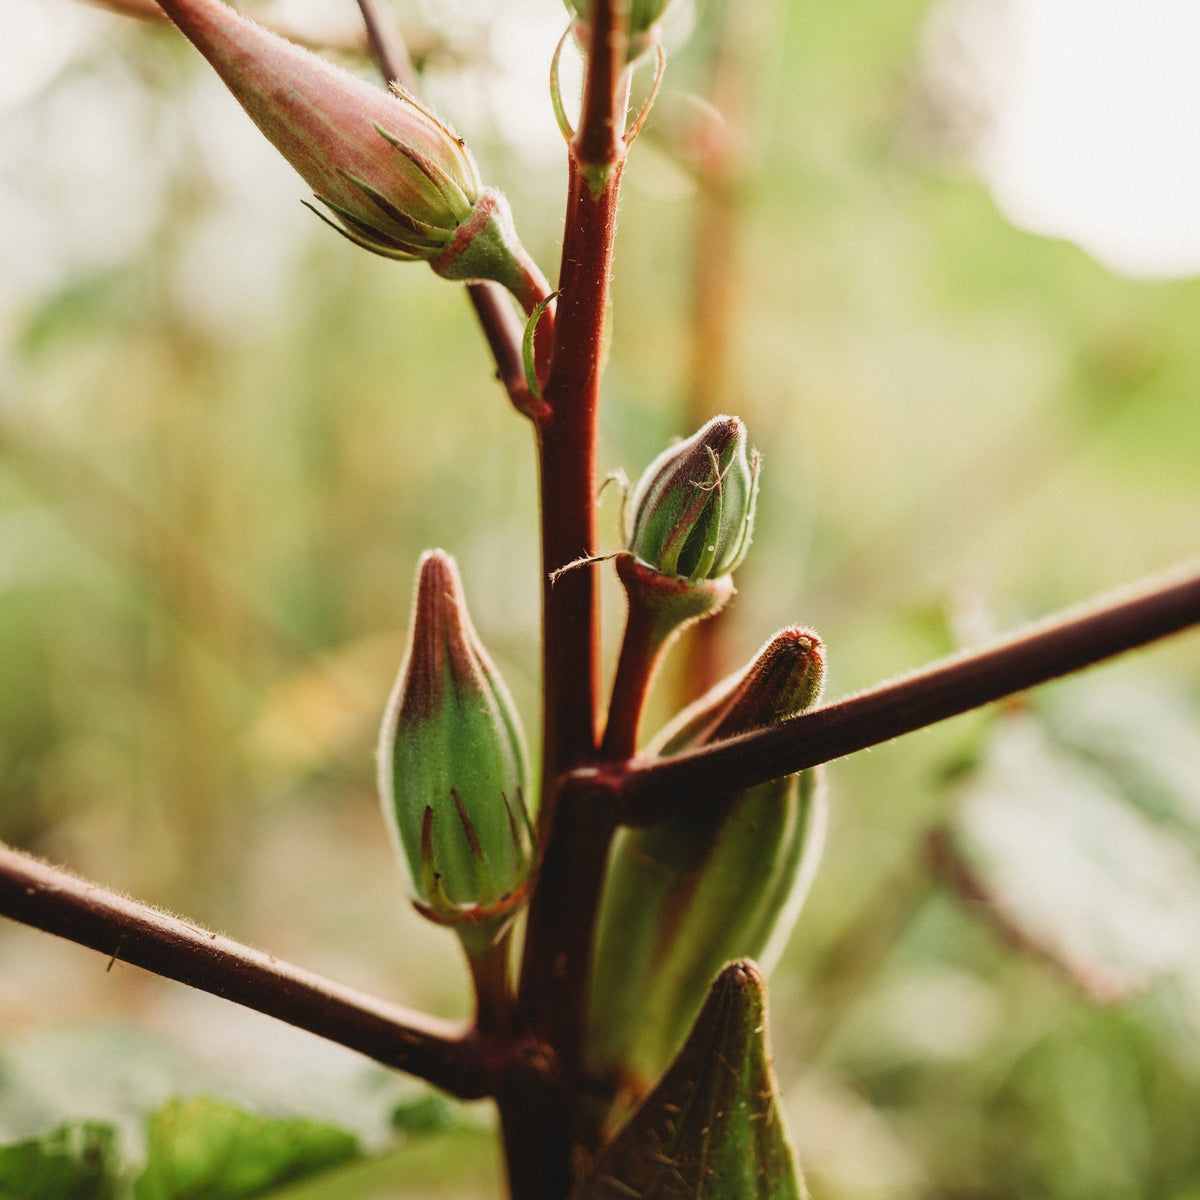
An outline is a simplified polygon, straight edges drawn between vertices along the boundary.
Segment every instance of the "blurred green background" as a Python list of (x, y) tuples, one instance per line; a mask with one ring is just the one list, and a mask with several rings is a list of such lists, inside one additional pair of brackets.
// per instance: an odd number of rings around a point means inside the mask
[[(404, 644), (412, 571), (421, 549), (437, 544), (457, 555), (475, 622), (536, 730), (537, 540), (531, 435), (505, 402), (461, 289), (357, 251), (303, 211), (304, 192), (191, 50), (170, 32), (63, 0), (12, 7), (29, 43), (0, 100), (0, 838), (350, 984), (449, 1015), (468, 1011), (467, 983), (454, 943), (410, 912), (373, 795), (374, 734)], [(784, 622), (814, 625), (829, 646), (828, 696), (842, 695), (982, 637), (1195, 555), (1200, 518), (1200, 281), (1121, 278), (1073, 244), (1024, 233), (1004, 219), (955, 138), (955, 98), (937, 89), (924, 0), (819, 8), (763, 2), (679, 14), (666, 85), (625, 177), (601, 450), (602, 468), (637, 474), (665, 443), (719, 410), (741, 413), (765, 458), (758, 535), (710, 653), (731, 670)], [(1084, 760), (1180, 854), (1178, 896), (1150, 913), (1114, 882), (1112, 924), (1089, 946), (1049, 946), (1011, 919), (1007, 939), (928, 868), (929, 831), (955, 820), (996, 718), (978, 713), (832, 767), (833, 818), (825, 865), (772, 988), (776, 1064), (795, 1141), (818, 1197), (1200, 1197), (1200, 992), (1180, 966), (1198, 946), (1200, 643), (1191, 635), (1053, 690), (1027, 718), (1051, 727), (1056, 753)], [(334, 1048), (7, 922), (0, 929), (0, 1134), (22, 1137), (65, 1116), (117, 1116), (197, 1086), (274, 1111), (324, 1115), (390, 1147), (386, 1108), (412, 1092)], [(420, 55), (432, 101), (470, 140), (487, 179), (509, 193), (523, 239), (552, 277), (561, 225), (564, 155), (543, 94), (547, 62), (564, 17), (555, 0), (509, 6), (431, 1), (394, 9)], [(468, 1128), (422, 1162), (345, 1186), (347, 1195), (494, 1195), (495, 1153)], [(1163, 938), (1160, 917), (1180, 944), (1089, 1001), (1088, 968)], [(352, 0), (321, 0), (280, 19), (333, 22), (333, 40), (355, 37)], [(685, 698), (689, 642), (656, 692), (656, 720)], [(1042, 906), (1070, 942), (1078, 914), (1053, 895)], [(605, 546), (616, 546), (619, 501), (611, 488), (601, 502)], [(606, 651), (619, 637), (620, 596), (606, 580)], [(1068, 855), (1049, 864), (1049, 877), (1087, 870)], [(1062, 731), (1091, 704), (1105, 719)]]

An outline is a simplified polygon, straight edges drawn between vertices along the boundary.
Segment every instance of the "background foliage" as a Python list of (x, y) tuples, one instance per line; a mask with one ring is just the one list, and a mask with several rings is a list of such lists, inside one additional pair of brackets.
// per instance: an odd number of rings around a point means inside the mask
[[(531, 445), (506, 405), (459, 289), (358, 253), (302, 211), (303, 190), (178, 38), (110, 15), (50, 0), (57, 24), (41, 76), (9, 89), (0, 128), (0, 837), (354, 985), (446, 1013), (465, 1013), (468, 991), (452, 944), (408, 912), (372, 794), (376, 721), (401, 654), (412, 570), (421, 548), (440, 544), (458, 556), (476, 624), (535, 727), (537, 578)], [(935, 134), (920, 37), (931, 6), (915, 0), (815, 9), (760, 3), (701, 9), (631, 162), (621, 220), (602, 459), (631, 473), (714, 408), (742, 414), (765, 458), (759, 528), (720, 647), (731, 668), (785, 620), (813, 624), (827, 641), (832, 696), (1194, 553), (1200, 510), (1198, 282), (1120, 279), (1073, 246), (1015, 230)], [(788, 1117), (814, 1192), (823, 1197), (1200, 1196), (1200, 1005), (1178, 959), (1194, 946), (1200, 757), (1195, 731), (1200, 655), (1194, 636), (1055, 689), (1002, 721), (1050, 722), (1050, 745), (1026, 754), (1017, 798), (1051, 794), (1064, 756), (1172, 843), (1179, 893), (1156, 907), (1114, 885), (1114, 926), (1081, 938), (1055, 892), (1040, 907), (1070, 943), (1024, 954), (990, 925), (930, 866), (929, 837), (974, 793), (996, 716), (974, 714), (834, 768), (834, 818), (826, 864), (773, 987), (773, 1033)], [(14, 1142), (73, 1118), (115, 1122), (134, 1161), (147, 1145), (142, 1115), (174, 1096), (210, 1092), (276, 1117), (308, 1115), (353, 1131), (371, 1157), (349, 1167), (418, 1195), (493, 1195), (496, 1163), (472, 1112), (397, 1142), (387, 1114), (416, 1091), (327, 1046), (27, 930), (0, 929), (0, 1134)], [(529, 250), (554, 267), (563, 172), (541, 80), (563, 16), (553, 0), (497, 7), (431, 2), (401, 16), (427, 61), (431, 97), (477, 147), (487, 177), (508, 192)], [(728, 21), (744, 136), (727, 192), (697, 176), (687, 150), (702, 135), (717, 32)], [(723, 370), (692, 322), (697, 266), (724, 259), (696, 222), (713, 201), (735, 215), (735, 262), (722, 310), (732, 354)], [(1181, 930), (1175, 951), (1142, 963), (1096, 1008), (1077, 982), (1167, 929)], [(987, 896), (1037, 885), (1020, 857), (983, 880)], [(1096, 863), (1085, 853), (1052, 860), (1069, 897)], [(1097, 853), (1127, 866), (1137, 852), (1119, 828)], [(353, 29), (353, 4), (331, 0), (324, 9)], [(614, 542), (617, 498), (604, 496)]]

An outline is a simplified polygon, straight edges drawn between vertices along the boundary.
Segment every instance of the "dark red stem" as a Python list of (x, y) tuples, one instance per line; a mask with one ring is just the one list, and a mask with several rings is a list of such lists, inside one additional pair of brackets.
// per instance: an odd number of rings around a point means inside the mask
[(406, 44), (395, 23), (382, 9), (378, 0), (358, 0), (372, 53), (389, 83), (395, 82), (414, 94), (418, 91), (417, 75)]
[(629, 610), (612, 690), (603, 743), (600, 756), (602, 761), (619, 762), (631, 758), (635, 753), (642, 714), (652, 680), (663, 650), (678, 624), (665, 618), (663, 613), (647, 605), (630, 603)]
[(504, 1085), (511, 1085), (510, 1073), (527, 1073), (531, 1063), (513, 1043), (371, 997), (85, 881), (0, 844), (0, 914), (136, 966), (276, 1018), (357, 1051), (381, 1063), (411, 1073), (460, 1098), (473, 1099), (495, 1094)]
[(494, 943), (485, 949), (468, 951), (466, 956), (472, 979), (476, 1002), (475, 1028), (482, 1034), (500, 1037), (508, 1036), (511, 1032), (513, 999), (510, 988), (508, 965), (511, 947), (511, 930), (508, 930)]
[(619, 795), (623, 819), (631, 824), (651, 824), (691, 803), (751, 786), (867, 748), (971, 710), (1200, 624), (1200, 567), (1194, 564), (1044, 620), (985, 648), (960, 654), (863, 692), (740, 737), (653, 762), (634, 762), (605, 780), (605, 772), (585, 772), (577, 779), (581, 790), (589, 791), (604, 781)]
[(565, 1066), (563, 1090), (519, 1096), (507, 1109), (504, 1123), (513, 1190), (523, 1200), (564, 1200), (571, 1188), (594, 903), (581, 901), (598, 893), (604, 867), (603, 849), (612, 828), (611, 813), (582, 799), (563, 809), (557, 803), (557, 781), (562, 774), (595, 761), (598, 676), (598, 630), (595, 571), (589, 563), (557, 574), (564, 566), (596, 553), (595, 505), (597, 420), (619, 188), (626, 150), (622, 137), (628, 101), (628, 73), (614, 0), (595, 0), (579, 133), (571, 147), (569, 189), (552, 357), (544, 391), (545, 411), (537, 418), (543, 558), (543, 789), (538, 828), (545, 856), (530, 910), (518, 997), (520, 1028), (545, 1043)]
[[(526, 385), (521, 349), (524, 330), (514, 313), (504, 289), (495, 284), (481, 282), (468, 285), (467, 289), (477, 317), (496, 363), (498, 377), (517, 410), (532, 416), (537, 407)], [(394, 21), (385, 13), (378, 0), (358, 0), (373, 56), (389, 82), (396, 82), (414, 94), (419, 94), (419, 81), (405, 42)], [(550, 335), (554, 315), (548, 312), (544, 321), (546, 335)], [(544, 337), (539, 326), (539, 349)]]

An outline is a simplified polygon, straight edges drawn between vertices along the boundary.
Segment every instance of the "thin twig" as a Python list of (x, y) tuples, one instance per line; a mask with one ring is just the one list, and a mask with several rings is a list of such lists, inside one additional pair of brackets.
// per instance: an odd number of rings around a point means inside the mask
[(384, 14), (376, 0), (357, 0), (363, 18), (371, 51), (389, 83), (394, 83), (415, 94), (418, 88), (416, 71), (404, 39), (395, 23)]
[[(498, 377), (517, 410), (531, 416), (530, 398), (522, 364), (521, 345), (523, 330), (503, 289), (492, 283), (480, 282), (467, 285), (467, 289), (475, 312), (497, 365)], [(389, 19), (377, 0), (357, 0), (363, 17), (372, 54), (388, 81), (398, 83), (414, 95), (419, 94), (419, 80), (405, 41), (395, 23)]]
[(0, 844), (0, 914), (105, 954), (109, 967), (120, 960), (284, 1021), (421, 1078), (459, 1098), (472, 1099), (492, 1095), (513, 1076), (544, 1069), (544, 1059), (507, 1040), (481, 1036), (468, 1027), (376, 999), (83, 880)]
[(476, 283), (468, 285), (468, 294), (497, 366), (497, 375), (517, 410), (528, 415), (534, 415), (538, 410), (538, 403), (529, 391), (526, 379), (521, 349), (524, 332), (509, 300), (502, 288), (490, 283)]
[(863, 692), (741, 737), (658, 761), (635, 761), (615, 770), (606, 766), (576, 773), (574, 784), (585, 789), (599, 787), (619, 793), (624, 821), (637, 825), (652, 823), (697, 802), (836, 759), (971, 710), (1200, 624), (1200, 564), (1194, 563), (1046, 619), (985, 648), (959, 654)]

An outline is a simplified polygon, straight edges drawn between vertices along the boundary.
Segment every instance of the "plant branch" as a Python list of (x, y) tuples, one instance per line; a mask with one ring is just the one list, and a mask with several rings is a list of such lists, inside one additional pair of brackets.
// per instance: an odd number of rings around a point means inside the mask
[[(574, 959), (583, 954), (573, 923), (581, 910), (576, 898), (580, 880), (575, 817), (568, 814), (557, 824), (555, 783), (564, 773), (594, 760), (598, 675), (598, 623), (595, 570), (589, 563), (555, 575), (564, 566), (595, 554), (596, 442), (604, 341), (622, 159), (607, 175), (598, 193), (594, 190), (573, 158), (552, 365), (544, 394), (547, 412), (538, 424), (543, 561), (543, 794), (539, 822), (546, 850), (540, 882), (531, 911), (521, 996), (537, 1029), (543, 1023), (577, 1039), (581, 1016), (576, 1002), (564, 1007), (555, 987), (546, 988), (548, 964), (563, 953)], [(612, 102), (624, 114), (628, 93), (626, 78)], [(556, 972), (570, 990), (580, 985)]]
[(543, 575), (543, 788), (538, 820), (544, 858), (529, 912), (518, 997), (520, 1027), (549, 1045), (562, 1069), (564, 1089), (516, 1098), (503, 1114), (513, 1193), (548, 1200), (565, 1198), (571, 1187), (592, 934), (612, 819), (611, 806), (599, 807), (582, 798), (562, 809), (557, 802), (558, 778), (595, 760), (599, 641), (595, 569), (587, 564), (556, 575), (560, 568), (596, 553), (596, 450), (601, 379), (620, 182), (626, 154), (623, 134), (629, 95), (629, 73), (625, 66), (623, 24), (614, 8), (620, 0), (594, 0), (579, 130), (570, 147), (568, 198), (551, 362), (543, 391), (545, 408), (537, 420)]
[(409, 92), (416, 94), (418, 90), (417, 74), (406, 44), (395, 23), (382, 11), (378, 0), (357, 0), (362, 15), (371, 52), (388, 82), (398, 84)]
[(495, 1094), (515, 1075), (545, 1070), (516, 1043), (481, 1035), (467, 1026), (441, 1020), (376, 999), (88, 882), (0, 844), (0, 914), (110, 956), (110, 965), (119, 960), (258, 1011), (352, 1049), (383, 1064), (413, 1074), (461, 1099), (473, 1099)]
[(467, 286), (468, 294), (496, 364), (498, 378), (518, 411), (533, 416), (539, 406), (527, 387), (521, 350), (523, 330), (503, 289), (491, 283), (476, 283)]
[(573, 782), (585, 793), (603, 785), (618, 795), (624, 822), (634, 825), (650, 824), (698, 802), (836, 759), (971, 710), (1200, 624), (1200, 564), (1194, 563), (1039, 622), (988, 647), (959, 654), (873, 688), (752, 733), (668, 758), (578, 772)]
[[(466, 287), (479, 323), (495, 360), (499, 379), (517, 410), (530, 416), (535, 407), (526, 383), (521, 352), (523, 329), (516, 317), (504, 289), (493, 283), (477, 282)], [(405, 41), (396, 25), (384, 12), (378, 0), (358, 0), (372, 54), (389, 83), (396, 83), (415, 95), (419, 95), (419, 80)], [(547, 316), (547, 334), (553, 317)]]
[(587, 67), (584, 82), (579, 126), (571, 145), (572, 160), (590, 180), (594, 193), (599, 191), (609, 171), (623, 164), (626, 151), (624, 137), (630, 72), (626, 64), (627, 48), (628, 3), (621, 0), (597, 0), (591, 6), (591, 20), (588, 35)]

